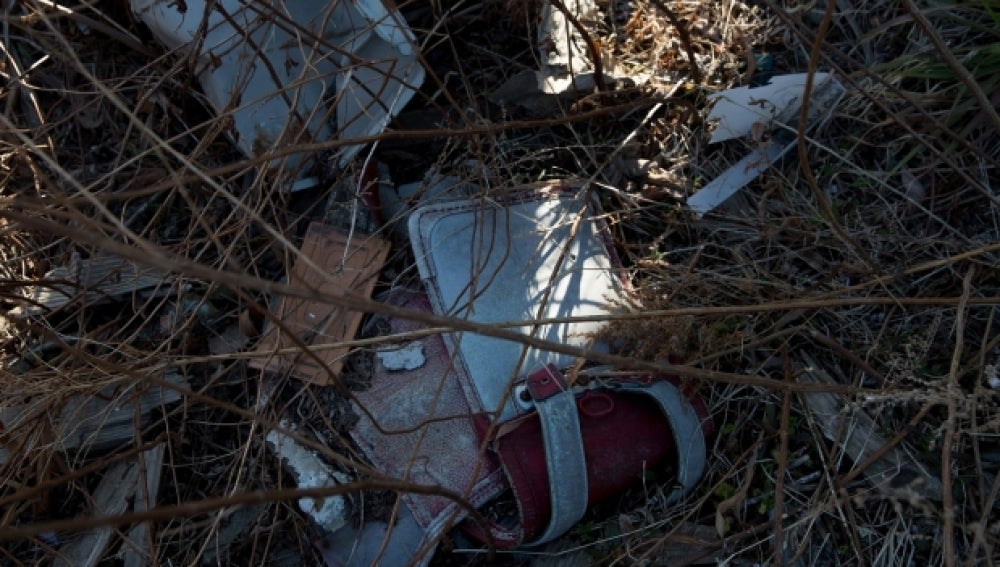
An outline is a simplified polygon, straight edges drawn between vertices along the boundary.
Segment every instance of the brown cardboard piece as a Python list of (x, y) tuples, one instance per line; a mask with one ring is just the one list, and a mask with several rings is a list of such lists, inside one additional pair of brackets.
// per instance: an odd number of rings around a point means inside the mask
[[(341, 295), (349, 291), (360, 295), (371, 296), (379, 272), (386, 260), (390, 246), (388, 242), (376, 237), (355, 232), (349, 235), (334, 227), (319, 223), (311, 223), (301, 247), (302, 256), (321, 268), (323, 272), (317, 272), (300, 258), (295, 263), (289, 275), (289, 284), (331, 295)], [(276, 316), (289, 331), (296, 333), (306, 346), (330, 344), (352, 339), (358, 331), (363, 313), (344, 309), (327, 303), (296, 298), (283, 297), (280, 301)], [(340, 372), (350, 347), (340, 346), (315, 350), (323, 366), (315, 358), (300, 352), (280, 353), (251, 361), (251, 367), (281, 373), (291, 371), (292, 375), (301, 380), (321, 385), (330, 385), (333, 376)], [(289, 336), (274, 324), (268, 323), (257, 350), (273, 352), (296, 347)]]

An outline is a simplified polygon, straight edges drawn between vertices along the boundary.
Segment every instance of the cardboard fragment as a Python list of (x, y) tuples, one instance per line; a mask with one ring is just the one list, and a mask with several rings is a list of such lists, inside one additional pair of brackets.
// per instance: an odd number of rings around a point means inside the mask
[[(343, 295), (348, 292), (370, 297), (389, 250), (389, 243), (377, 237), (359, 234), (349, 235), (334, 227), (318, 223), (311, 223), (301, 248), (302, 256), (308, 259), (323, 271), (317, 272), (300, 257), (295, 263), (289, 276), (289, 284), (331, 295)], [(323, 302), (283, 297), (279, 304), (276, 317), (307, 346), (336, 343), (353, 338), (358, 331), (363, 313), (344, 309)], [(251, 367), (279, 373), (290, 372), (301, 380), (321, 385), (328, 385), (343, 366), (343, 360), (349, 351), (349, 347), (333, 347), (315, 351), (323, 364), (300, 352), (283, 353), (252, 360)], [(295, 342), (275, 324), (269, 322), (257, 350), (274, 351), (295, 348)]]
[[(826, 437), (839, 445), (855, 464), (859, 464), (884, 446), (887, 441), (877, 430), (877, 426), (873, 418), (861, 408), (848, 403), (845, 399), (835, 393), (811, 392), (802, 395), (807, 407)], [(901, 497), (908, 500), (914, 493), (922, 497), (937, 500), (941, 498), (941, 481), (904, 452), (901, 444), (893, 448), (881, 458), (867, 467), (863, 473), (866, 479), (883, 494)], [(807, 353), (802, 353), (802, 357), (808, 368), (799, 378), (800, 382), (823, 384), (835, 383), (815, 362)]]

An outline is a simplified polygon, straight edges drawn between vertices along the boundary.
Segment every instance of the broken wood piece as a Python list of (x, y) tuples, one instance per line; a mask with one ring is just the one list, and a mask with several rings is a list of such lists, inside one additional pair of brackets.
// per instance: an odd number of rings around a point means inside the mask
[[(537, 38), (541, 61), (540, 85), (545, 94), (556, 94), (571, 90), (583, 90), (581, 83), (584, 76), (589, 76), (592, 80), (596, 70), (588, 40), (574, 24), (573, 20), (579, 23), (592, 23), (600, 19), (598, 4), (595, 0), (565, 0), (555, 5), (547, 0), (543, 5), (537, 33)], [(569, 13), (564, 13), (560, 7), (565, 8)]]
[(254, 504), (236, 508), (226, 508), (213, 514), (212, 527), (208, 542), (203, 546), (204, 551), (202, 565), (221, 565), (226, 563), (223, 559), (228, 558), (232, 546), (237, 545), (254, 527), (255, 523), (260, 522), (262, 518), (268, 518), (267, 514), (268, 506), (261, 504)]
[(68, 265), (56, 268), (47, 273), (42, 282), (31, 287), (22, 305), (12, 310), (11, 315), (22, 316), (56, 309), (78, 300), (85, 304), (92, 304), (119, 299), (128, 294), (149, 290), (155, 295), (173, 291), (172, 284), (175, 278), (161, 269), (138, 265), (118, 256), (102, 254), (88, 259), (81, 259), (75, 253)]
[[(290, 332), (295, 334), (306, 346), (335, 345), (314, 351), (322, 364), (313, 357), (301, 352), (278, 353), (286, 348), (295, 352), (296, 343), (278, 326), (269, 321), (257, 350), (274, 352), (270, 357), (251, 360), (251, 367), (280, 373), (287, 372), (304, 381), (327, 386), (342, 368), (344, 358), (351, 349), (335, 344), (353, 338), (359, 329), (363, 313), (322, 302), (295, 298), (283, 297), (280, 301), (275, 318)], [(295, 263), (289, 275), (289, 284), (331, 295), (344, 295), (349, 292), (366, 297), (371, 295), (379, 273), (387, 258), (390, 243), (376, 237), (357, 233), (351, 236), (334, 227), (318, 223), (311, 223), (301, 248), (301, 256)], [(321, 271), (314, 270), (305, 259), (319, 267)]]
[[(134, 459), (114, 463), (105, 473), (92, 497), (92, 502), (88, 515), (98, 517), (118, 516), (124, 513), (139, 484), (139, 463)], [(104, 555), (116, 528), (109, 526), (102, 526), (82, 532), (78, 537), (60, 548), (52, 567), (92, 567), (98, 563)]]
[[(838, 445), (857, 466), (883, 447), (887, 441), (878, 431), (875, 421), (864, 409), (836, 394), (820, 392), (802, 393), (806, 406), (826, 437)], [(941, 497), (941, 481), (916, 461), (907, 455), (901, 444), (889, 450), (884, 456), (867, 466), (863, 473), (866, 479), (883, 494), (909, 500), (914, 495), (938, 501)], [(834, 380), (806, 353), (801, 354), (808, 367), (799, 377), (800, 382), (819, 384), (835, 384)]]
[[(177, 390), (156, 384), (142, 385), (131, 377), (103, 388), (98, 395), (77, 395), (72, 397), (56, 412), (52, 410), (53, 397), (42, 397), (29, 403), (0, 408), (0, 465), (6, 464), (10, 455), (20, 455), (28, 459), (38, 447), (51, 445), (63, 452), (92, 452), (121, 447), (132, 442), (136, 433), (135, 416), (140, 415), (140, 427), (146, 427), (152, 420), (153, 412), (157, 409), (180, 400), (182, 394)], [(163, 380), (178, 386), (186, 385), (184, 378), (179, 374), (173, 372), (165, 374)]]
[[(143, 512), (155, 507), (159, 489), (166, 445), (161, 443), (155, 447), (143, 453), (141, 462), (137, 461), (139, 472), (139, 477), (135, 487), (133, 510), (137, 512)], [(123, 560), (124, 567), (143, 567), (157, 563), (155, 555), (155, 548), (151, 548), (148, 544), (152, 541), (149, 535), (149, 522), (144, 522), (136, 525), (129, 531), (126, 540), (123, 544), (121, 553)]]

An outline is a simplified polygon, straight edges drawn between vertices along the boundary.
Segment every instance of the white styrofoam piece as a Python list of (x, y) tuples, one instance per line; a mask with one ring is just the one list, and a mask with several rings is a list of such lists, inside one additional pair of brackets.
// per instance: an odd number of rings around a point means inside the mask
[(376, 356), (384, 367), (390, 371), (411, 371), (421, 367), (427, 362), (424, 353), (422, 341), (414, 341), (401, 345), (389, 345), (376, 348)]
[[(189, 52), (196, 48), (200, 83), (216, 112), (231, 114), (239, 148), (251, 157), (298, 142), (327, 139), (335, 133), (331, 125), (332, 110), (322, 103), (333, 96), (332, 88), (336, 81), (343, 103), (337, 104), (337, 121), (343, 138), (376, 135), (411, 97), (423, 79), (423, 70), (413, 54), (413, 36), (400, 14), (388, 11), (380, 0), (337, 0), (321, 3), (304, 0), (288, 0), (280, 3), (219, 0), (206, 15), (207, 0), (131, 0), (133, 11), (168, 48)], [(359, 68), (356, 62), (367, 57), (379, 58), (373, 66), (393, 79), (378, 77), (385, 86), (366, 93), (361, 85), (371, 88), (375, 80), (367, 75), (378, 74), (370, 68), (361, 81), (344, 79)], [(343, 166), (360, 151), (360, 144), (342, 147), (338, 158)], [(289, 168), (303, 160), (303, 156), (288, 157)], [(373, 104), (373, 92), (379, 101)]]
[[(329, 487), (349, 482), (347, 476), (333, 470), (310, 451), (285, 434), (273, 430), (268, 432), (266, 440), (285, 462), (289, 470), (295, 475), (298, 489)], [(298, 503), (301, 510), (312, 517), (319, 526), (331, 532), (341, 529), (347, 522), (347, 505), (343, 496), (332, 495), (322, 498), (301, 498)], [(284, 429), (294, 430), (294, 426), (283, 419), (280, 424)]]
[[(409, 218), (410, 235), (419, 271), (436, 312), (483, 323), (606, 314), (608, 300), (620, 295), (622, 285), (615, 275), (607, 246), (591, 210), (575, 197), (541, 196), (503, 207), (476, 200), (428, 205), (418, 209)], [(526, 347), (519, 343), (471, 333), (446, 334), (446, 345), (466, 371), (486, 411), (501, 410), (501, 421), (519, 412), (507, 395), (512, 378), (520, 379), (549, 362), (565, 368), (574, 362), (574, 357)], [(576, 346), (592, 346), (593, 336), (603, 325), (597, 322), (571, 322), (542, 325), (533, 335), (541, 339)], [(572, 226), (579, 213), (585, 215), (574, 238), (570, 239)], [(516, 328), (525, 335), (531, 333), (531, 325)], [(526, 352), (523, 364), (517, 367), (523, 348)], [(541, 306), (547, 292), (549, 300)]]
[[(709, 123), (718, 122), (710, 140), (713, 143), (751, 135), (755, 131), (755, 123), (762, 123), (766, 128), (772, 122), (780, 117), (793, 113), (800, 107), (808, 75), (807, 73), (773, 76), (767, 85), (752, 87), (739, 87), (710, 95), (709, 100), (715, 103), (707, 119)], [(815, 73), (814, 83), (817, 87), (824, 84), (831, 76), (827, 73)]]

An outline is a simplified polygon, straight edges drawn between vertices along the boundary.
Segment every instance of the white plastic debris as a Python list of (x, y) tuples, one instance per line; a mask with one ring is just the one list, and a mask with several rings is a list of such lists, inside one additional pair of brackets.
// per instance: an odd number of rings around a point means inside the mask
[[(797, 117), (796, 113), (801, 106), (808, 73), (773, 76), (766, 85), (734, 88), (711, 95), (707, 98), (714, 104), (706, 120), (710, 124), (717, 124), (709, 143), (715, 143), (736, 138), (751, 136), (758, 132), (772, 131), (775, 120), (783, 122)], [(815, 93), (833, 77), (827, 73), (816, 73), (814, 77)]]
[(1000, 390), (1000, 376), (998, 376), (998, 367), (995, 365), (986, 365), (984, 374), (985, 374), (986, 381), (990, 388), (996, 390)]
[[(596, 75), (596, 66), (587, 39), (560, 7), (547, 0), (543, 3), (541, 14), (536, 31), (537, 50), (540, 61), (539, 69), (515, 75), (502, 87), (502, 91), (493, 93), (491, 97), (497, 104), (502, 99), (505, 103), (534, 107), (545, 104), (539, 95), (571, 95), (593, 91), (600, 82)], [(608, 3), (595, 0), (561, 0), (562, 7), (586, 30), (599, 30), (604, 17), (600, 6)], [(602, 78), (605, 83), (627, 79), (640, 84), (651, 78), (647, 72), (637, 72), (635, 68), (624, 69), (602, 59)]]
[[(299, 143), (322, 141), (335, 135), (345, 140), (378, 134), (413, 95), (425, 76), (416, 56), (415, 38), (400, 14), (379, 0), (284, 1), (206, 0), (131, 0), (133, 11), (167, 47), (195, 57), (200, 84), (217, 113), (231, 116), (239, 147), (251, 157)], [(343, 166), (360, 151), (360, 144), (341, 147), (337, 157)], [(291, 169), (305, 161), (302, 155), (289, 157), (285, 165)], [(291, 188), (310, 186), (304, 170)]]
[[(266, 435), (266, 440), (283, 460), (296, 479), (299, 489), (330, 487), (349, 482), (348, 478), (343, 474), (330, 468), (313, 453), (286, 435), (272, 430)], [(312, 517), (316, 524), (330, 532), (335, 532), (347, 523), (347, 508), (344, 497), (337, 495), (321, 498), (303, 498), (299, 500), (299, 506), (302, 511)], [(294, 430), (294, 426), (283, 419), (279, 425), (286, 430)]]
[(420, 341), (415, 341), (401, 346), (394, 346), (381, 347), (376, 351), (376, 355), (380, 362), (387, 370), (394, 371), (410, 371), (421, 367), (425, 364), (426, 360), (423, 349), (423, 343)]
[[(718, 206), (782, 157), (796, 144), (795, 129), (808, 75), (804, 73), (772, 77), (767, 85), (732, 89), (710, 96), (715, 103), (706, 121), (716, 126), (709, 143), (745, 137), (749, 138), (753, 148), (747, 155), (700, 190), (688, 198), (687, 203), (693, 212), (700, 217)], [(807, 125), (811, 129), (825, 121), (845, 93), (845, 89), (832, 74), (815, 72)]]
[[(539, 76), (539, 82), (543, 92), (550, 94), (560, 93), (571, 89), (580, 90), (593, 87), (593, 77), (594, 67), (586, 40), (562, 11), (548, 2), (544, 3), (537, 33), (541, 58), (541, 68)], [(597, 3), (593, 0), (564, 0), (563, 4), (578, 22), (590, 22), (596, 20), (599, 16)]]
[(380, 183), (378, 188), (379, 208), (382, 222), (392, 224), (402, 236), (407, 236), (405, 220), (415, 206), (420, 205), (452, 201), (467, 197), (479, 188), (458, 177), (432, 175), (423, 181), (410, 183), (397, 186), (391, 183)]

